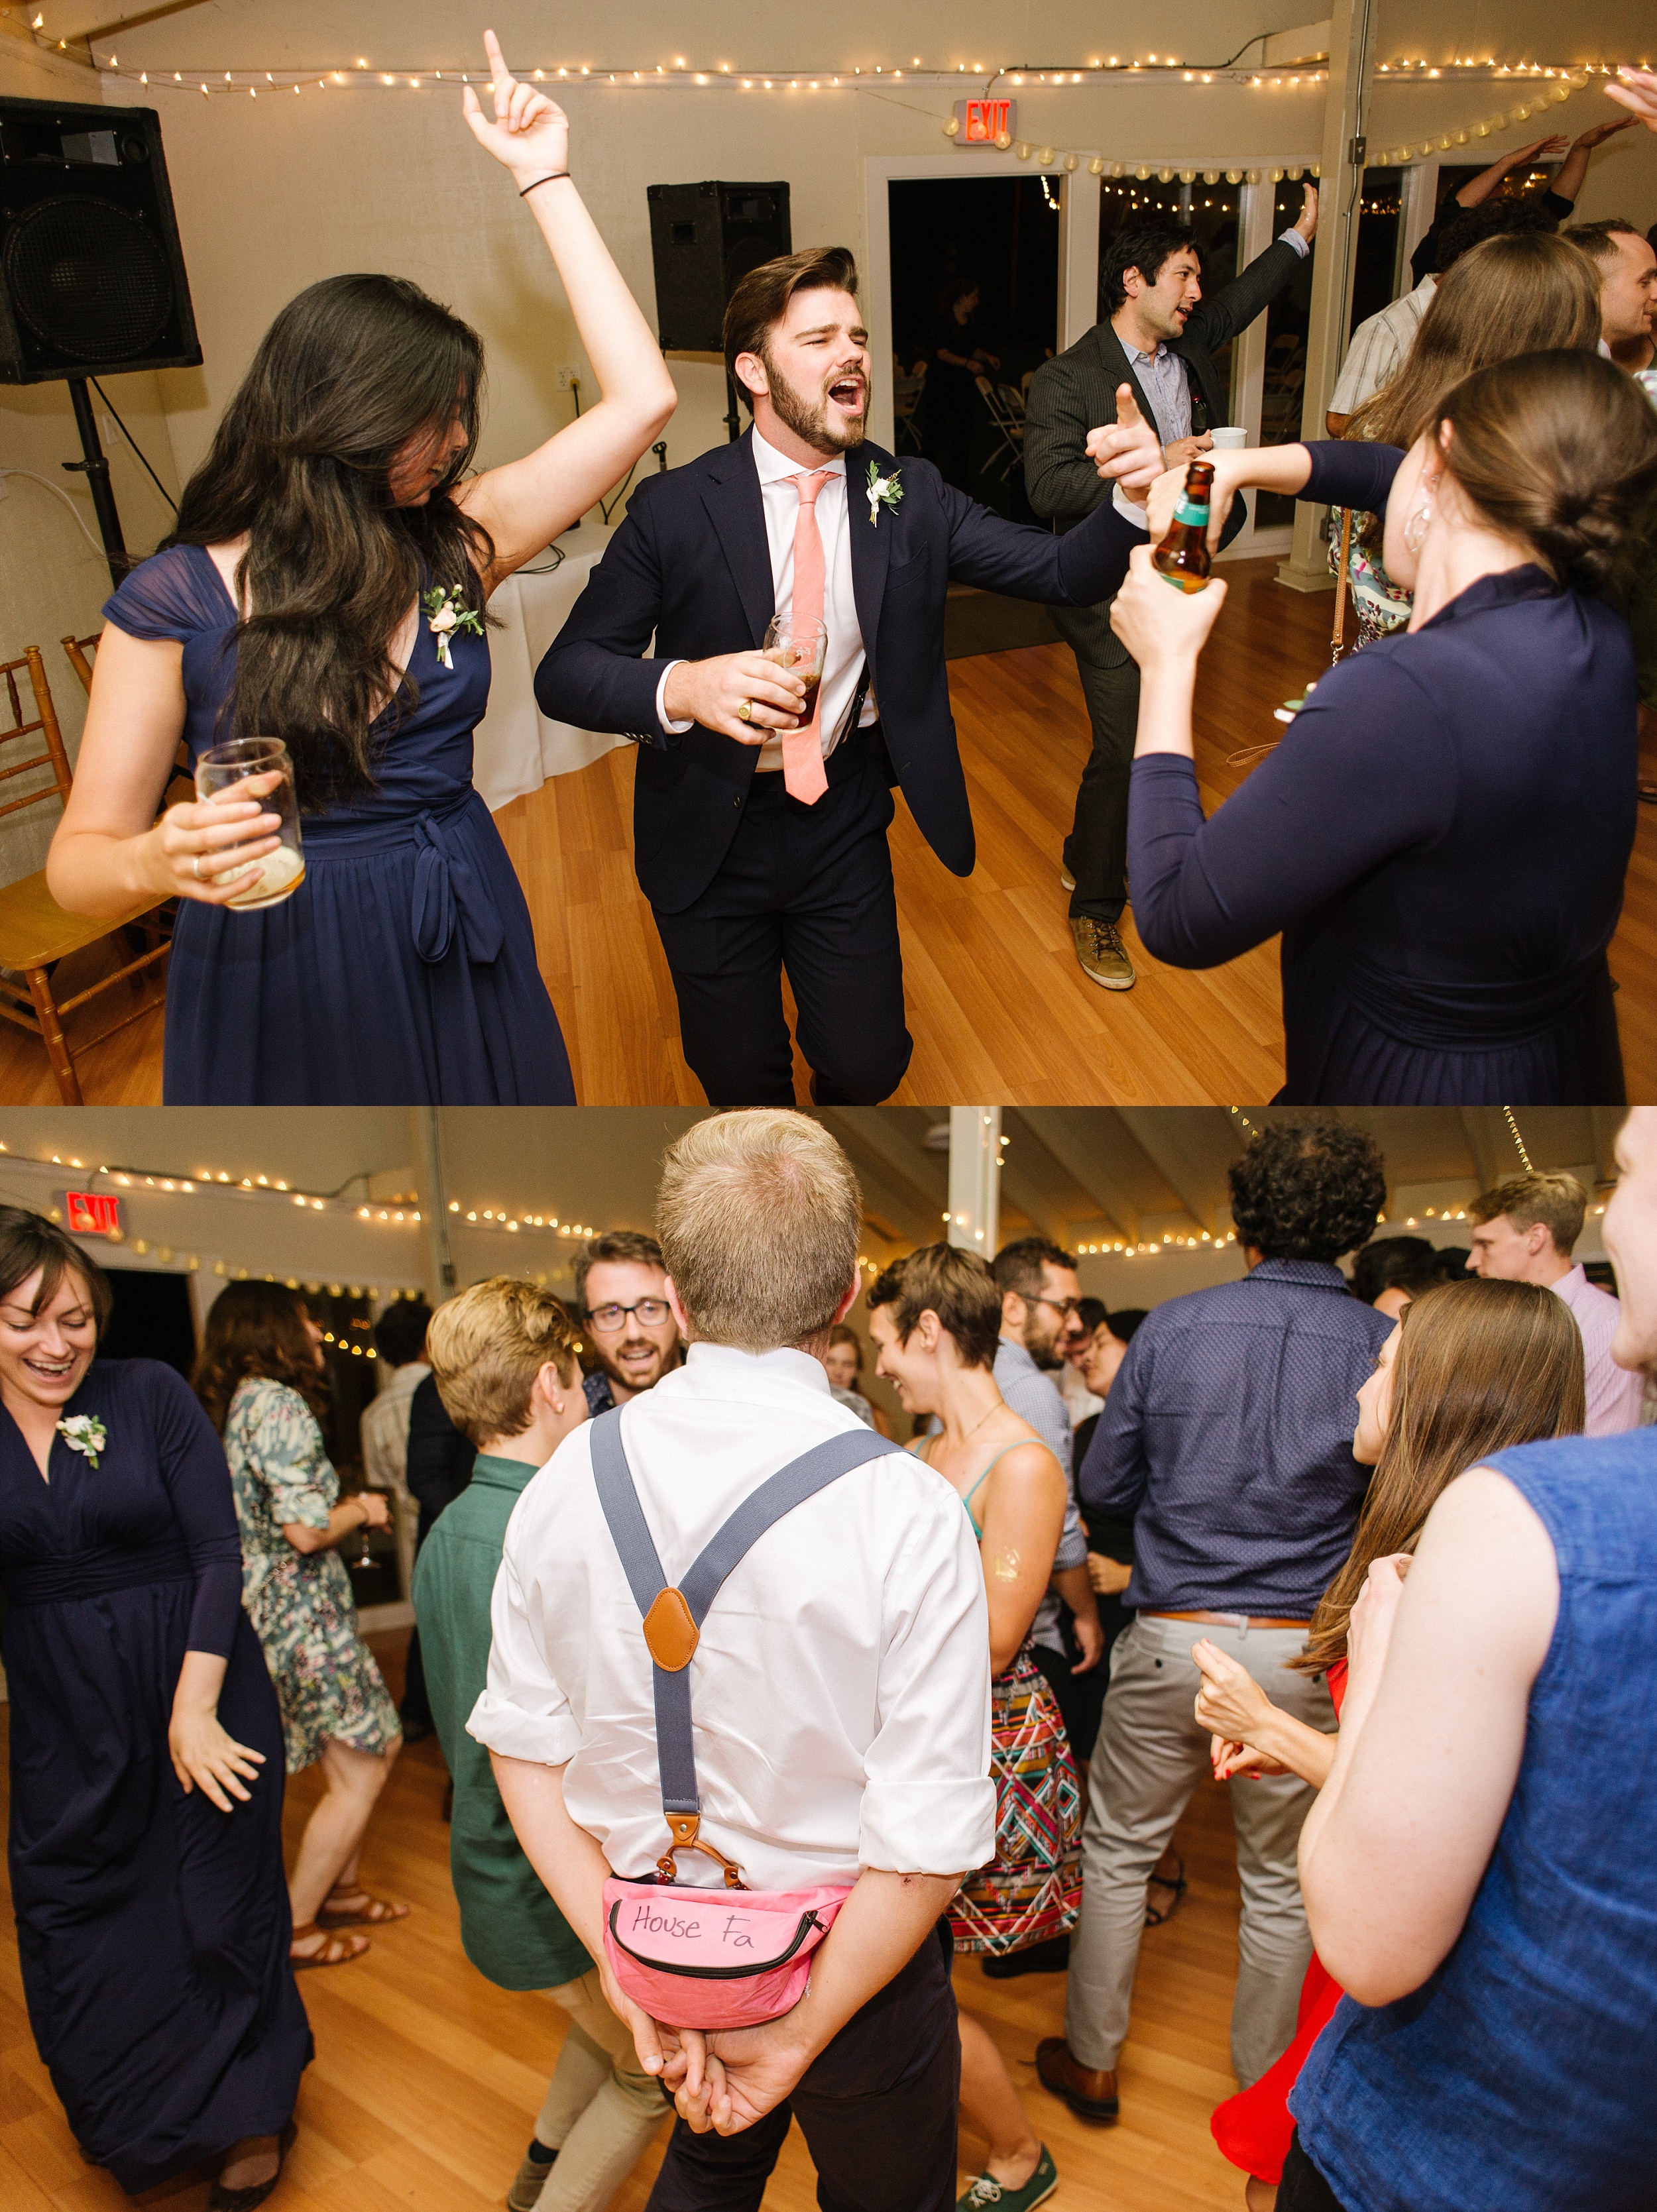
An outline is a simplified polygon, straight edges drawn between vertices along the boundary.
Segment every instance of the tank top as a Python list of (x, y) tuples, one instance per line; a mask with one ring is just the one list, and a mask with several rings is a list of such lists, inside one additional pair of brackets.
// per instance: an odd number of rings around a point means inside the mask
[(1310, 2055), (1291, 2100), (1304, 2145), (1347, 2212), (1648, 2212), (1657, 2196), (1657, 2071), (1652, 2064), (1652, 2021), (1657, 2017), (1657, 1706), (1650, 1693), (1657, 1650), (1657, 1431), (1645, 1429), (1610, 1439), (1571, 1438), (1522, 1446), (1489, 1459), (1536, 1510), (1554, 1544), (1561, 1583), (1557, 1626), (1530, 1698), (1524, 1753), (1509, 1807), (1461, 1935), (1438, 1972), (1406, 1999), (1370, 2009), (1346, 1998)]

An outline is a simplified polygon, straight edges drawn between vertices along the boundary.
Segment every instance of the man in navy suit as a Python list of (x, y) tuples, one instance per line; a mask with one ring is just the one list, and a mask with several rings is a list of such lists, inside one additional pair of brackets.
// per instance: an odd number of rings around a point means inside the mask
[[(851, 253), (831, 246), (773, 260), (740, 281), (724, 318), (725, 355), (753, 418), (747, 435), (635, 489), (626, 518), (536, 676), (536, 697), (548, 716), (636, 739), (635, 860), (674, 977), (685, 1054), (715, 1105), (794, 1104), (792, 1057), (780, 983), (785, 968), (798, 1006), (798, 1038), (818, 1103), (877, 1103), (897, 1088), (910, 1060), (894, 890), (886, 836), (897, 783), (938, 858), (962, 877), (974, 866), (974, 833), (950, 709), (944, 654), (944, 599), (951, 579), (1033, 600), (1093, 605), (1113, 592), (1142, 532), (1107, 502), (1063, 538), (1007, 523), (948, 485), (927, 461), (895, 459), (864, 439), (871, 368)], [(759, 651), (772, 614), (819, 617), (829, 633), (821, 687), (808, 717), (802, 680)]]

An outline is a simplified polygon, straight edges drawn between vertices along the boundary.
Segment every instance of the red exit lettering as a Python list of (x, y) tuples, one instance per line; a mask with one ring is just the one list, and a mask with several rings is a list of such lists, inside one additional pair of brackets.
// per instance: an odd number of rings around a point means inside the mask
[(65, 1226), (70, 1233), (107, 1235), (120, 1228), (120, 1200), (116, 1195), (70, 1191), (64, 1194)]
[(1000, 138), (1011, 136), (1015, 129), (1016, 104), (1012, 99), (977, 99), (957, 102), (954, 108), (959, 125), (957, 144), (993, 148)]

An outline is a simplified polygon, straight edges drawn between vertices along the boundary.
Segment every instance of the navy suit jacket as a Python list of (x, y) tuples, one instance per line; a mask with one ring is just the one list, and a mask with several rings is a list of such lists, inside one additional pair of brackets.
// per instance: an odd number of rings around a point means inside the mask
[[(631, 494), (626, 517), (535, 676), (535, 694), (544, 714), (579, 726), (626, 733), (639, 743), (633, 819), (638, 881), (655, 908), (682, 912), (708, 887), (733, 841), (758, 750), (699, 725), (680, 737), (664, 736), (656, 716), (655, 690), (668, 659), (708, 658), (758, 647), (776, 608), (762, 500), (750, 433), (672, 471), (646, 478)], [(965, 877), (974, 866), (974, 834), (950, 706), (944, 654), (944, 607), (950, 580), (1043, 603), (1094, 604), (1113, 593), (1143, 532), (1118, 515), (1109, 500), (1063, 538), (1001, 519), (943, 481), (932, 464), (864, 444), (846, 456), (854, 596), (891, 768), (928, 842), (952, 872)], [(870, 461), (900, 483), (904, 497), (870, 524), (864, 491)]]

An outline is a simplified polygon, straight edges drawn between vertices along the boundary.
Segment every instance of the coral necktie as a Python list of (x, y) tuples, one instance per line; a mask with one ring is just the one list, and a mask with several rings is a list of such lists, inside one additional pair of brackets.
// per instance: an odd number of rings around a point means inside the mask
[[(795, 536), (791, 614), (798, 623), (824, 621), (825, 557), (814, 509), (817, 497), (833, 471), (804, 471), (789, 478), (799, 492), (800, 504)], [(820, 739), (821, 689), (819, 685), (809, 724), (782, 736), (784, 785), (789, 796), (813, 805), (827, 788)]]

